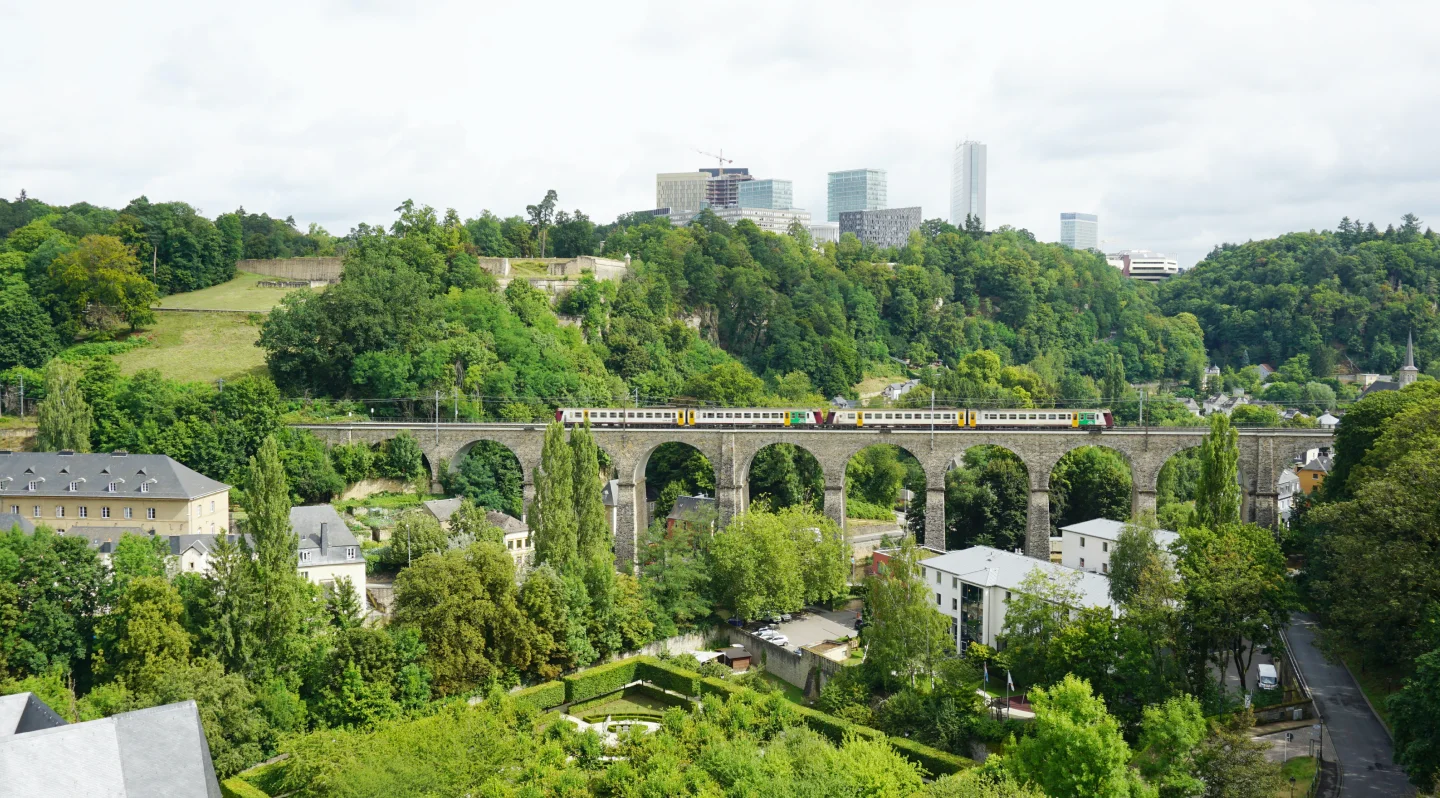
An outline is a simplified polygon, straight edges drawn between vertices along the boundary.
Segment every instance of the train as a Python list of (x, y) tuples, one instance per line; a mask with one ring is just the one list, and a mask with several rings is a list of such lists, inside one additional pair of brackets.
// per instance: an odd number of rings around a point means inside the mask
[(1112, 412), (1107, 409), (1001, 408), (966, 409), (962, 408), (910, 409), (893, 408), (828, 410), (802, 408), (718, 408), (652, 407), (648, 408), (561, 408), (556, 411), (555, 420), (569, 426), (588, 424), (595, 427), (633, 426), (638, 427), (688, 427), (875, 428), (892, 429), (896, 428), (1025, 429), (1031, 428), (1105, 430), (1115, 426)]

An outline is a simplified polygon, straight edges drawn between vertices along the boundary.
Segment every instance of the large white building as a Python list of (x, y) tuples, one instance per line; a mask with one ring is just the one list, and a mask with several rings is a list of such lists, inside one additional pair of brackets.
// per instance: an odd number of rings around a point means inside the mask
[(966, 549), (952, 551), (920, 562), (921, 579), (933, 594), (936, 608), (952, 619), (952, 629), (958, 650), (963, 651), (972, 641), (995, 647), (1003, 628), (1009, 603), (1029, 575), (1037, 570), (1051, 580), (1075, 580), (1084, 607), (1113, 608), (1109, 594), (1109, 580), (1099, 575), (985, 546), (977, 546)]
[(1094, 214), (1074, 212), (1061, 212), (1060, 217), (1061, 228), (1060, 243), (1073, 249), (1086, 250), (1097, 249), (1099, 241), (1098, 234), (1098, 216)]
[(1154, 283), (1160, 282), (1179, 273), (1178, 261), (1175, 257), (1147, 250), (1125, 250), (1106, 255), (1107, 263), (1121, 270), (1124, 275), (1133, 279)]
[[(1070, 568), (1094, 574), (1108, 575), (1110, 571), (1110, 562), (1117, 540), (1127, 523), (1101, 518), (1060, 527), (1061, 537), (1061, 565)], [(1177, 533), (1167, 530), (1155, 530), (1154, 539), (1162, 550), (1167, 550), (1179, 537)]]
[(778, 209), (742, 207), (712, 208), (713, 213), (719, 218), (733, 225), (744, 219), (752, 221), (763, 231), (782, 234), (788, 233), (791, 225), (797, 222), (808, 228), (811, 221), (811, 214), (805, 209)]
[(986, 220), (987, 146), (980, 142), (967, 140), (956, 145), (953, 156), (951, 189), (950, 223), (963, 229), (967, 216), (975, 216), (984, 227)]

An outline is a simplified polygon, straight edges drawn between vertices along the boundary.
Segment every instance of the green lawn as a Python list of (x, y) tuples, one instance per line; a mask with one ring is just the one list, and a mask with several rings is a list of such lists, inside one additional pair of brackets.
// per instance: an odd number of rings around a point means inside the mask
[(157, 312), (155, 325), (135, 334), (147, 339), (151, 344), (114, 356), (122, 374), (130, 375), (143, 369), (157, 368), (164, 377), (182, 381), (213, 381), (219, 379), (232, 380), (244, 375), (265, 373), (264, 352), (255, 345), (261, 328), (245, 314), (199, 313), (169, 313)]
[(1292, 796), (1292, 790), (1289, 779), (1294, 778), (1293, 795), (1300, 796), (1306, 795), (1307, 790), (1315, 777), (1316, 769), (1316, 762), (1313, 757), (1306, 756), (1290, 757), (1281, 768), (1281, 772), (1284, 784), (1281, 790), (1276, 793), (1277, 798)]
[(603, 704), (587, 708), (583, 712), (583, 718), (588, 722), (598, 722), (612, 716), (653, 716), (657, 719), (671, 707), (660, 701), (638, 693), (628, 695), (618, 696), (614, 699)]
[(760, 677), (781, 691), (786, 699), (796, 704), (805, 705), (805, 700), (802, 689), (785, 681), (774, 675), (767, 672), (760, 672)]
[(256, 284), (262, 280), (274, 280), (278, 278), (238, 271), (237, 277), (229, 282), (192, 292), (172, 295), (161, 299), (157, 306), (161, 308), (178, 308), (266, 312), (278, 304), (283, 296), (295, 289), (263, 288)]

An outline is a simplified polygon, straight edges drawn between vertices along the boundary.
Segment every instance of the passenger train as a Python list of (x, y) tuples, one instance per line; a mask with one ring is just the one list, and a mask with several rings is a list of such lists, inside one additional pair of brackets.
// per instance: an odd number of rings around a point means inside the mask
[(965, 429), (1072, 428), (1100, 430), (1115, 427), (1113, 416), (1109, 409), (956, 409), (952, 408), (918, 409), (881, 408), (876, 409), (821, 410), (790, 408), (563, 408), (556, 411), (556, 420), (567, 425), (589, 424), (598, 427), (626, 426), (855, 428), (956, 428)]

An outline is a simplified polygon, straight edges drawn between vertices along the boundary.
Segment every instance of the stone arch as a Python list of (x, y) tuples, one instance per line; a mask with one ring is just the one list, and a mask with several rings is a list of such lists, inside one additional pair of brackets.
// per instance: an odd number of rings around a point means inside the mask
[[(646, 450), (636, 462), (634, 468), (635, 499), (637, 503), (637, 536), (657, 519), (668, 515), (669, 509), (659, 504), (666, 497), (662, 496), (669, 484), (680, 483), (683, 495), (705, 494), (713, 498), (717, 495), (719, 471), (712, 457), (690, 440), (670, 440), (657, 443)], [(707, 476), (702, 469), (694, 473), (700, 464), (693, 460), (697, 455), (710, 470)]]
[[(1030, 488), (1030, 466), (1022, 455), (1009, 446), (988, 441), (974, 443), (946, 461), (943, 511), (946, 524), (945, 548), (964, 548), (984, 541), (1000, 549), (1023, 548), (1027, 537)], [(986, 470), (974, 475), (985, 480), (985, 484), (996, 496), (998, 506), (986, 509), (1000, 511), (1000, 516), (987, 526), (974, 524), (973, 516), (966, 518), (965, 513), (976, 508), (962, 500), (962, 481), (947, 479), (953, 471), (976, 468), (982, 459), (987, 465)], [(1009, 473), (1008, 463), (1018, 464), (1019, 474)], [(952, 508), (962, 514), (959, 519), (949, 518)], [(1048, 497), (1045, 506), (1048, 511)]]
[[(854, 449), (843, 461), (841, 476), (845, 485), (846, 499), (845, 510), (848, 517), (851, 504), (855, 497), (849, 496), (849, 488), (853, 478), (852, 469), (859, 458), (866, 453), (879, 448), (894, 450), (897, 454), (897, 460), (907, 473), (900, 475), (899, 491), (902, 495), (914, 487), (915, 493), (905, 504), (905, 524), (900, 531), (904, 533), (915, 533), (918, 525), (911, 523), (912, 519), (920, 520), (919, 528), (928, 528), (927, 497), (930, 480), (926, 462), (907, 445), (908, 439), (889, 436), (891, 440), (878, 440)], [(847, 525), (857, 527), (852, 530), (852, 540), (863, 542), (864, 538), (875, 538), (874, 534), (865, 534), (867, 524), (852, 525), (847, 516)], [(919, 484), (915, 486), (910, 478), (912, 462), (919, 472)], [(893, 516), (869, 521), (894, 521)], [(920, 534), (918, 542), (923, 542), (926, 535)]]
[[(1198, 456), (1202, 441), (1196, 438), (1191, 444), (1176, 446), (1167, 451), (1154, 469), (1132, 470), (1135, 499), (1131, 514), (1137, 518), (1147, 513), (1154, 513), (1158, 519), (1167, 507), (1161, 489), (1163, 480), (1167, 470), (1178, 483), (1176, 487), (1179, 491), (1180, 501), (1192, 500), (1194, 474), (1189, 472), (1190, 467), (1189, 459), (1193, 457), (1198, 463)], [(1167, 529), (1173, 527), (1162, 523)]]
[(762, 462), (762, 455), (769, 452), (776, 456), (788, 456), (799, 480), (798, 495), (792, 496), (782, 506), (790, 506), (808, 501), (816, 502), (826, 514), (844, 528), (844, 480), (842, 467), (839, 479), (839, 495), (838, 518), (836, 506), (832, 506), (833, 468), (827, 468), (825, 460), (811, 447), (793, 440), (777, 440), (763, 444), (750, 453), (739, 469), (741, 486), (737, 493), (736, 513), (743, 512), (750, 507), (752, 500), (762, 495), (753, 479), (755, 467)]
[[(1136, 488), (1136, 458), (1123, 446), (1108, 445), (1103, 439), (1068, 441), (1045, 475), (1050, 503), (1050, 522), (1052, 526), (1089, 520), (1100, 515), (1121, 521), (1127, 520), (1134, 515)], [(1055, 470), (1069, 458), (1082, 456), (1086, 449), (1103, 450), (1118, 455), (1126, 470), (1129, 484), (1117, 495), (1107, 497), (1097, 493), (1093, 484), (1073, 486), (1071, 493), (1063, 498), (1058, 495), (1053, 479)], [(1054, 534), (1054, 529), (1046, 529), (1047, 538)], [(1081, 476), (1089, 476), (1088, 470)]]
[[(533, 497), (533, 464), (526, 464), (516, 450), (504, 443), (490, 438), (476, 438), (465, 443), (449, 455), (446, 465), (448, 476), (443, 485), (447, 492), (475, 494), (479, 502), (489, 508), (523, 519), (527, 516), (529, 504)], [(483, 458), (490, 462), (472, 464), (468, 462), (472, 454), (490, 456)]]

